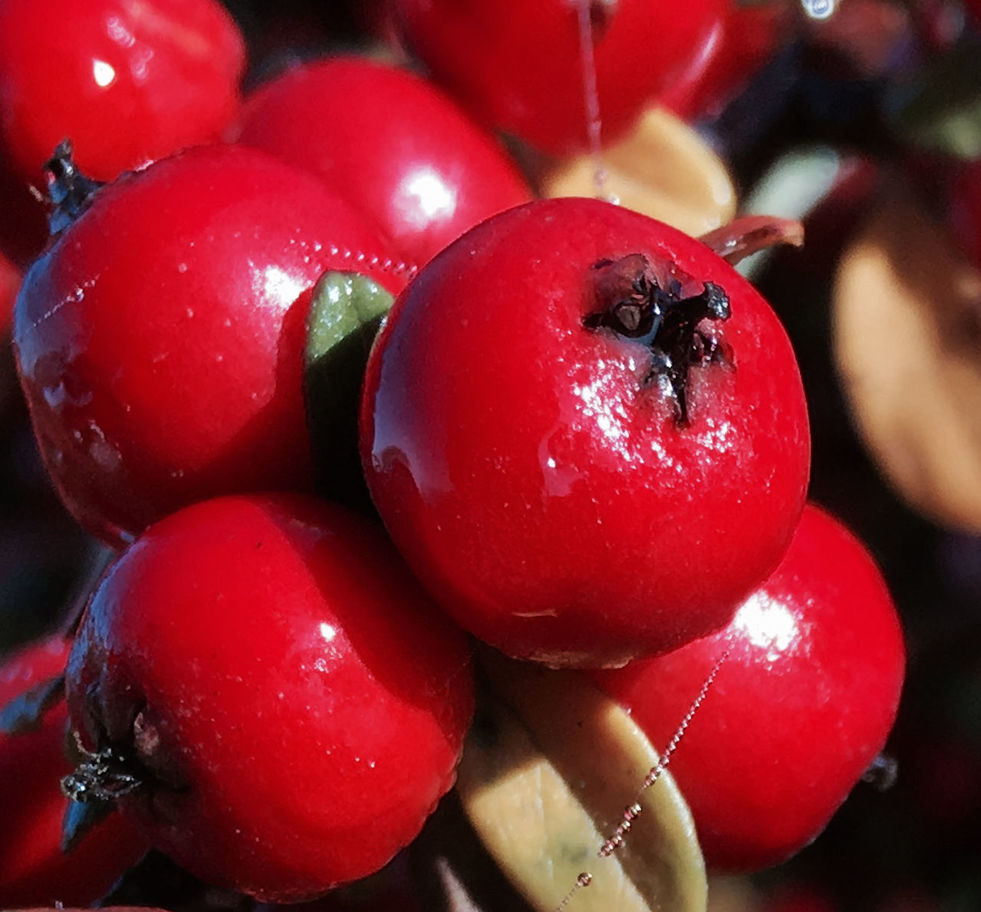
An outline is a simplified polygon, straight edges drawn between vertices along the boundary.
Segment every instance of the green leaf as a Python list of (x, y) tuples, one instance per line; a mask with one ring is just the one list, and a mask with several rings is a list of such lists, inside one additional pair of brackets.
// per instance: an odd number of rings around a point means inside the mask
[(329, 272), (323, 275), (314, 288), (307, 324), (304, 377), (307, 417), (318, 480), (325, 496), (361, 510), (371, 507), (361, 471), (358, 450), (358, 416), (360, 393), (369, 352), (376, 333), (393, 302), (392, 294), (368, 278), (357, 273)]

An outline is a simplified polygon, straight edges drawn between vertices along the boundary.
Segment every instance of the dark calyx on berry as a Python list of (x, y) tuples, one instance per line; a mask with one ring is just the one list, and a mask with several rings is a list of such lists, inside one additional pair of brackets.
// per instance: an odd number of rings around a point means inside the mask
[(134, 791), (149, 783), (149, 773), (136, 757), (103, 739), (101, 745), (95, 752), (89, 752), (83, 747), (77, 732), (73, 732), (75, 742), (74, 749), (79, 759), (76, 769), (61, 780), (61, 789), (66, 798), (70, 799), (62, 822), (61, 845), (63, 852), (71, 851), (85, 834), (115, 810), (115, 800)]
[(112, 801), (141, 787), (147, 780), (146, 772), (134, 756), (109, 743), (102, 744), (94, 753), (84, 749), (76, 737), (76, 746), (82, 758), (73, 772), (61, 779), (61, 788), (64, 795), (72, 801), (82, 803)]
[(142, 710), (135, 715), (129, 732), (125, 737), (113, 739), (101, 726), (94, 751), (85, 750), (76, 731), (74, 735), (77, 762), (73, 772), (61, 780), (61, 791), (71, 802), (101, 804), (114, 802), (118, 799), (141, 790), (150, 795), (161, 787), (170, 791), (184, 791), (186, 787), (166, 761), (165, 754), (161, 753), (159, 732), (155, 725), (148, 721), (146, 712)]
[(48, 192), (51, 206), (49, 217), (49, 231), (52, 236), (59, 234), (81, 215), (91, 202), (95, 194), (103, 184), (90, 178), (79, 172), (73, 157), (73, 150), (70, 140), (65, 139), (57, 146), (52, 157), (44, 165), (44, 170), (49, 176)]
[(702, 292), (688, 297), (683, 297), (682, 282), (674, 276), (660, 281), (649, 259), (644, 254), (631, 254), (615, 260), (604, 259), (594, 264), (592, 277), (598, 309), (584, 317), (584, 325), (591, 330), (607, 329), (644, 345), (652, 356), (650, 370), (644, 378), (644, 384), (657, 380), (670, 395), (674, 404), (676, 425), (684, 428), (690, 423), (687, 390), (689, 367), (713, 363), (732, 366), (730, 354), (719, 340), (698, 326), (704, 321), (725, 321), (731, 316), (729, 297), (719, 285), (705, 281)]

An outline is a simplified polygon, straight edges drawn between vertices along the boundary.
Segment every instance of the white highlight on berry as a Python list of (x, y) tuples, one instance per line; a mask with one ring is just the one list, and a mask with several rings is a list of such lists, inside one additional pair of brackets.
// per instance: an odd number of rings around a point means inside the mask
[(105, 88), (111, 85), (116, 79), (116, 71), (114, 67), (106, 61), (97, 58), (93, 58), (92, 63), (92, 73), (93, 79), (97, 86), (101, 88)]
[(259, 290), (263, 299), (268, 302), (291, 302), (297, 299), (305, 290), (306, 284), (304, 280), (275, 265), (270, 265), (265, 267), (257, 278), (257, 282), (260, 286)]
[(759, 650), (766, 650), (768, 661), (774, 661), (782, 654), (787, 651), (800, 636), (797, 618), (786, 606), (763, 591), (758, 591), (750, 596), (737, 611), (733, 621), (734, 627), (742, 631), (747, 641)]
[(439, 173), (430, 168), (423, 168), (410, 174), (400, 185), (397, 202), (403, 217), (416, 227), (422, 229), (432, 221), (438, 218), (452, 215), (456, 211), (457, 201), (455, 192), (448, 186)]

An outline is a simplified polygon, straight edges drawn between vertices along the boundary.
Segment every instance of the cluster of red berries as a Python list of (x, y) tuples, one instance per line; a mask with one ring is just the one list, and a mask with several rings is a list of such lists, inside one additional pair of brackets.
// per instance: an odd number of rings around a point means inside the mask
[[(72, 641), (33, 647), (0, 669), (0, 699), (11, 699), (7, 728), (41, 727), (0, 739), (0, 797), (24, 799), (0, 835), (0, 904), (89, 903), (149, 844), (208, 882), (270, 901), (300, 901), (376, 871), (413, 839), (452, 783), (475, 703), (467, 633), (514, 657), (589, 672), (658, 743), (666, 742), (719, 655), (728, 658), (674, 765), (711, 866), (741, 870), (774, 864), (814, 838), (885, 743), (903, 676), (903, 642), (887, 588), (860, 543), (806, 500), (810, 445), (805, 397), (790, 341), (766, 301), (712, 248), (672, 228), (611, 203), (587, 199), (537, 200), (488, 125), (552, 154), (583, 146), (581, 17), (593, 32), (598, 107), (612, 132), (626, 128), (647, 100), (694, 77), (708, 36), (722, 34), (725, 4), (703, 0), (676, 17), (670, 5), (536, 2), (467, 4), (392, 0), (384, 19), (462, 101), (462, 109), (430, 81), (389, 64), (350, 55), (301, 64), (239, 100), (245, 46), (232, 20), (214, 0), (0, 0), (0, 141), (7, 182), (47, 187), (52, 235), (25, 272), (0, 258), (0, 303), (19, 284), (11, 337), (38, 447), (63, 504), (89, 532), (120, 552), (92, 595)], [(54, 857), (63, 804), (27, 811), (28, 786), (57, 791), (59, 778), (73, 803), (113, 813), (61, 860)], [(17, 37), (45, 20), (44, 71)], [(62, 760), (66, 692), (72, 762)], [(0, 237), (30, 234), (9, 220)]]

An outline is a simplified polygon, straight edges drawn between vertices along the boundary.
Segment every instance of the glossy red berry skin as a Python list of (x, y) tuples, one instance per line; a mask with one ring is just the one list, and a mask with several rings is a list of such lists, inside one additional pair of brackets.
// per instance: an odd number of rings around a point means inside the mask
[[(85, 527), (111, 544), (131, 537), (157, 518), (203, 497), (245, 490), (306, 488), (311, 484), (312, 470), (302, 395), (302, 363), (309, 290), (325, 268), (359, 269), (353, 252), (384, 259), (388, 256), (376, 228), (313, 176), (257, 150), (229, 146), (196, 147), (102, 188), (88, 209), (63, 232), (26, 275), (16, 306), (14, 340), (22, 382), (42, 456), (67, 508)], [(365, 261), (362, 270), (394, 292), (403, 279)]]
[[(445, 85), (475, 116), (550, 153), (561, 154), (586, 148), (588, 137), (577, 4), (547, 0), (483, 0), (474, 3), (457, 0), (392, 0), (394, 17), (408, 47), (422, 59), (438, 81)], [(595, 48), (594, 53), (599, 106), (606, 140), (625, 131), (643, 108), (685, 71), (702, 52), (704, 44), (723, 15), (724, 5), (720, 0), (694, 0), (680, 8), (675, 4), (622, 0), (614, 4), (590, 2)]]
[(594, 673), (601, 686), (632, 712), (632, 717), (658, 748), (667, 744), (716, 660), (729, 645), (731, 651), (671, 761), (671, 769), (690, 806), (707, 863), (716, 870), (753, 871), (779, 863), (816, 838), (883, 747), (895, 717), (904, 675), (905, 655), (900, 622), (882, 575), (864, 546), (834, 518), (808, 504), (786, 557), (771, 577), (743, 605), (728, 628), (666, 655), (633, 663), (622, 669)]
[(190, 145), (215, 140), (236, 114), (240, 103), (239, 82), (245, 66), (245, 41), (227, 10), (216, 0), (4, 0), (0, 5), (0, 141), (23, 179), (43, 187), (42, 166), (65, 137), (72, 141), (80, 167), (93, 179), (111, 180), (121, 173)]
[[(486, 221), (435, 257), (399, 298), (373, 349), (366, 376), (361, 421), (362, 460), (373, 500), (400, 550), (439, 603), (473, 633), (511, 655), (559, 665), (616, 665), (645, 652), (664, 651), (725, 625), (741, 600), (770, 573), (783, 555), (804, 502), (809, 462), (809, 433), (801, 380), (789, 340), (772, 311), (755, 290), (703, 244), (636, 213), (596, 200), (559, 199), (528, 204)], [(598, 262), (639, 253), (683, 279), (693, 293), (712, 280), (730, 295), (732, 315), (719, 332), (735, 363), (691, 368), (691, 424), (680, 427), (672, 402), (648, 376), (652, 356), (641, 343), (583, 326), (596, 304), (591, 283)]]
[(256, 91), (247, 101), (234, 135), (240, 142), (262, 148), (294, 164), (310, 168), (378, 222), (402, 257), (419, 266), (474, 224), (491, 215), (531, 199), (531, 193), (517, 169), (494, 139), (473, 123), (456, 104), (431, 83), (403, 69), (359, 57), (338, 57), (300, 65)]
[(725, 106), (773, 56), (792, 30), (794, 11), (790, 5), (782, 3), (768, 3), (745, 5), (735, 0), (728, 0), (724, 15), (708, 41), (702, 58), (683, 75), (666, 88), (659, 101), (679, 115), (689, 120), (717, 116)]
[[(127, 821), (108, 818), (84, 836), (70, 854), (60, 849), (62, 822), (67, 804), (58, 783), (72, 769), (66, 753), (67, 709), (63, 702), (48, 711), (37, 730), (14, 735), (0, 734), (0, 805), (3, 809), (3, 825), (0, 829), (0, 907), (9, 908), (60, 903), (84, 905), (99, 899), (129, 866), (136, 862), (148, 846)], [(72, 644), (59, 635), (24, 648), (0, 664), (0, 707), (36, 686), (62, 673)]]
[(243, 891), (268, 901), (310, 898), (378, 869), (414, 837), (452, 781), (474, 702), (468, 650), (464, 635), (444, 621), (409, 574), (379, 528), (340, 508), (311, 498), (281, 495), (221, 498), (191, 506), (154, 525), (124, 553), (99, 586), (84, 617), (69, 664), (67, 689), (72, 718), (90, 748), (110, 743), (137, 759), (148, 785), (118, 800), (120, 812), (136, 819), (153, 844), (206, 882)]

